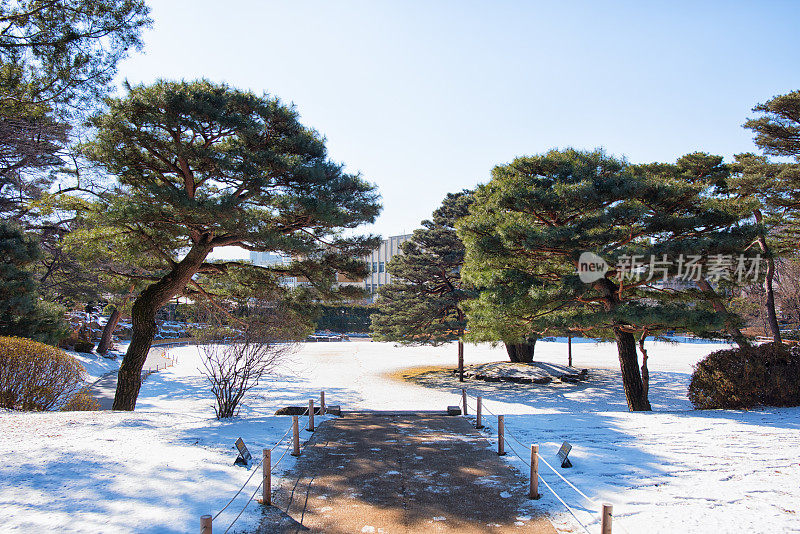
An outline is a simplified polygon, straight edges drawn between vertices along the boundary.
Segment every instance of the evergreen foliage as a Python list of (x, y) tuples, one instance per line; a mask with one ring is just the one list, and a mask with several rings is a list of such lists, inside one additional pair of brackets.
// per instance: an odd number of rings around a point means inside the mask
[(472, 199), (471, 191), (448, 194), (429, 220), (422, 221), (422, 228), (414, 231), (411, 238), (400, 246), (403, 253), (394, 256), (389, 263), (388, 270), (392, 277), (392, 282), (382, 287), (379, 292), (378, 311), (372, 318), (373, 339), (385, 341), (394, 341), (405, 344), (428, 344), (435, 345), (455, 340), (459, 340), (459, 369), (463, 369), (463, 337), (467, 325), (463, 305), (464, 301), (475, 294), (461, 282), (460, 272), (464, 256), (464, 246), (455, 231), (455, 221), (466, 214)]
[[(323, 138), (318, 133), (299, 123), (297, 112), (275, 98), (201, 80), (192, 82), (159, 81), (149, 86), (129, 87), (127, 97), (107, 99), (108, 111), (94, 116), (91, 122), (98, 135), (83, 147), (84, 155), (120, 180), (118, 185), (92, 206), (86, 228), (75, 233), (75, 242), (86, 244), (111, 274), (148, 283), (132, 304), (132, 340), (120, 371), (115, 408), (133, 410), (140, 385), (140, 371), (155, 332), (155, 313), (168, 301), (179, 293), (214, 303), (225, 296), (213, 293), (214, 280), (220, 277), (243, 283), (232, 285), (281, 295), (280, 277), (302, 276), (311, 282), (308, 298), (345, 297), (353, 294), (349, 288), (332, 289), (338, 271), (355, 278), (366, 275), (363, 262), (357, 259), (378, 244), (373, 236), (344, 237), (343, 232), (375, 219), (380, 210), (375, 188), (359, 176), (345, 173), (341, 165), (328, 161)], [(288, 266), (260, 267), (241, 261), (206, 261), (212, 249), (229, 245), (252, 251), (272, 251), (290, 255), (295, 260)]]
[(39, 255), (37, 243), (20, 230), (4, 222), (0, 222), (0, 335), (24, 337), (51, 344), (57, 343), (67, 332), (63, 319), (64, 310), (57, 306), (40, 300), (37, 291), (37, 284), (30, 268)]
[(316, 328), (319, 331), (329, 331), (337, 333), (369, 333), (371, 324), (371, 315), (374, 310), (374, 306), (350, 305), (321, 305), (319, 308), (319, 318), (317, 319)]
[[(673, 164), (634, 166), (598, 151), (584, 152), (571, 149), (515, 159), (512, 163), (494, 168), (491, 182), (478, 188), (469, 215), (458, 223), (458, 232), (466, 247), (463, 277), (482, 292), (470, 305), (470, 315), (479, 318), (496, 316), (512, 330), (540, 333), (572, 331), (617, 341), (625, 393), (630, 410), (650, 410), (650, 406), (637, 362), (634, 334), (652, 333), (664, 329), (679, 329), (704, 334), (722, 329), (727, 318), (712, 306), (699, 290), (664, 290), (657, 282), (662, 277), (625, 280), (617, 267), (624, 257), (676, 258), (681, 254), (699, 254), (706, 260), (714, 254), (741, 253), (752, 240), (754, 229), (741, 223), (743, 207), (735, 201), (708, 194), (709, 159), (693, 155)], [(592, 283), (581, 282), (576, 270), (582, 252), (591, 252), (605, 259), (612, 268)], [(664, 266), (668, 276), (676, 276), (677, 265)]]

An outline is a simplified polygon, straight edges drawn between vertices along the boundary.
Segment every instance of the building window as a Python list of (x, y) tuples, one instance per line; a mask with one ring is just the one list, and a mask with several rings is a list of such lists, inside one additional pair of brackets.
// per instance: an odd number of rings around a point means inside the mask
[(379, 265), (379, 271), (377, 272), (381, 273), (385, 272), (385, 262), (380, 262)]
[(372, 272), (378, 272), (378, 262), (372, 262)]

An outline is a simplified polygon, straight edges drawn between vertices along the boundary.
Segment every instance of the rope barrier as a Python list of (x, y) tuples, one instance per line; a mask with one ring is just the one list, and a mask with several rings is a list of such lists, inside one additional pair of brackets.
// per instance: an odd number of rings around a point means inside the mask
[(585, 499), (589, 502), (602, 507), (602, 503), (588, 496), (562, 475), (556, 470), (539, 454), (536, 454), (539, 458), (544, 464), (575, 491)]
[(252, 501), (255, 496), (263, 484), (263, 479), (248, 500), (247, 502), (224, 532), (224, 534), (227, 534), (232, 527)]
[[(598, 501), (588, 496), (560, 473), (537, 452), (537, 457), (554, 473), (583, 498), (588, 502), (596, 506), (600, 507), (600, 510), (592, 512), (594, 514), (602, 514), (602, 504)], [(589, 534), (589, 528), (582, 523), (570, 506), (565, 502), (537, 471), (538, 478), (546, 486), (568, 511), (579, 525)], [(522, 462), (529, 467), (531, 467), (530, 463), (517, 451), (504, 435), (503, 441)], [(513, 439), (519, 446), (524, 448), (526, 446), (505, 426), (504, 433)], [(494, 412), (487, 407), (484, 399), (482, 403), (482, 409), (492, 415), (497, 416)], [(628, 533), (627, 529), (621, 523), (617, 522), (617, 524), (624, 532)], [(472, 407), (468, 401), (468, 407)]]
[[(228, 502), (217, 514), (213, 516), (212, 520), (216, 520), (235, 500), (249, 483), (257, 472), (259, 467), (263, 464), (263, 457), (254, 467), (253, 471), (243, 485)], [(236, 522), (253, 499), (263, 484), (263, 478), (258, 486), (239, 513), (224, 532), (227, 533), (234, 524)], [(275, 463), (269, 467), (271, 474), (286, 455), (293, 444), (289, 441), (283, 453)], [(272, 447), (269, 451), (273, 451), (280, 445), (293, 429), (293, 423), (291, 423), (288, 429), (283, 435)], [(310, 413), (308, 407), (297, 418), (308, 417)], [(302, 426), (298, 419), (298, 427)]]
[[(538, 472), (537, 474), (538, 478), (565, 507), (579, 525), (589, 534), (591, 534), (588, 528), (577, 516), (573, 510), (556, 492)], [(531, 464), (521, 455), (519, 453), (507, 439), (503, 439), (514, 454), (526, 465), (530, 468)]]
[[(257, 487), (247, 502), (223, 533), (226, 534), (233, 526), (252, 501), (255, 496), (263, 485), (263, 479)], [(270, 473), (272, 473), (278, 465), (283, 459), (286, 455), (291, 447), (291, 444), (288, 444), (283, 453), (280, 457), (274, 464), (270, 466)]]
[(227, 509), (227, 508), (236, 498), (242, 491), (258, 471), (257, 468), (261, 466), (263, 462), (263, 457), (262, 459), (255, 467), (255, 468), (244, 484), (236, 493), (230, 500), (217, 514), (212, 517), (215, 521), (219, 515)]

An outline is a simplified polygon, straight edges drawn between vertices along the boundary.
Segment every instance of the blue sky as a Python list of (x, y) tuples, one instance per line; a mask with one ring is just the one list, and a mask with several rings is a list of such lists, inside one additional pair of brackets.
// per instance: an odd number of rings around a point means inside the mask
[(146, 53), (132, 56), (120, 66), (120, 76), (135, 84), (161, 78), (205, 78), (275, 95), (296, 104), (304, 122), (327, 136), (330, 156), (379, 186), (385, 210), (375, 226), (366, 229), (385, 236), (411, 231), (438, 206), (445, 194), (487, 181), (492, 167), (520, 155), (540, 153), (554, 147), (602, 148), (635, 162), (668, 161), (697, 149), (726, 156), (755, 149), (749, 132), (740, 128), (754, 104), (800, 87), (800, 1), (722, 2), (610, 2), (328, 1), (150, 0), (155, 26), (145, 34)]

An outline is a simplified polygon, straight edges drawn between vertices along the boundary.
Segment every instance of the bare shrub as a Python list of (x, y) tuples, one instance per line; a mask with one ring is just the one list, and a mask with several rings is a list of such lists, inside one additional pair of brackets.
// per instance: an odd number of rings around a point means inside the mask
[(198, 339), (202, 365), (201, 371), (209, 382), (216, 401), (215, 412), (218, 419), (233, 417), (238, 414), (240, 403), (248, 391), (257, 386), (262, 379), (273, 371), (294, 347), (290, 339), (296, 339), (297, 327), (297, 320), (294, 315), (273, 307), (250, 308), (246, 311), (245, 320), (232, 326), (206, 326), (202, 331), (195, 334)]
[(71, 400), (84, 384), (85, 370), (79, 361), (72, 356), (57, 348), (25, 338), (11, 337), (0, 337), (0, 406), (5, 408), (36, 411), (59, 409)]

